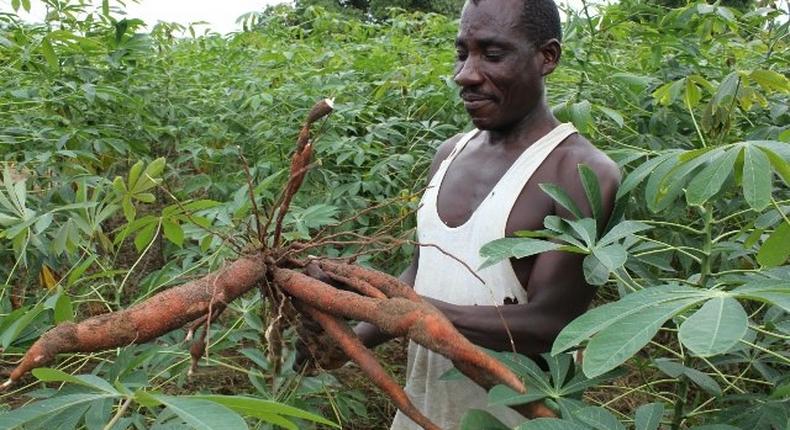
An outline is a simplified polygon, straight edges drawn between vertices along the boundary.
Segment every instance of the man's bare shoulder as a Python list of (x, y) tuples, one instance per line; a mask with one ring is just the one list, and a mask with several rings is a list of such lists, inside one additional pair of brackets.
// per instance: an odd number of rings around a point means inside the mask
[(601, 185), (618, 186), (621, 178), (621, 173), (618, 165), (602, 151), (596, 147), (584, 137), (578, 134), (573, 134), (567, 141), (557, 148), (558, 152), (558, 172), (565, 172), (559, 175), (558, 179), (561, 185), (565, 182), (576, 179), (579, 175), (568, 175), (567, 172), (578, 172), (578, 164), (584, 164), (591, 168), (597, 175)]
[(459, 133), (454, 136), (441, 143), (438, 148), (434, 156), (430, 167), (428, 179), (432, 178), (438, 169), (442, 161), (444, 161), (450, 154), (457, 144), (466, 133)]

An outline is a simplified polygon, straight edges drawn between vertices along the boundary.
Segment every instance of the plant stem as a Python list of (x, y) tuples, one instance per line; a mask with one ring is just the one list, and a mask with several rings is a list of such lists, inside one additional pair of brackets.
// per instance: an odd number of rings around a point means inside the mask
[(126, 398), (126, 399), (112, 418), (105, 426), (102, 430), (108, 430), (112, 429), (115, 425), (125, 413), (131, 403), (133, 398), (131, 396)]
[(712, 242), (712, 234), (713, 216), (711, 207), (701, 207), (700, 210), (702, 213), (704, 221), (704, 226), (703, 230), (705, 235), (705, 240), (702, 247), (703, 255), (700, 266), (700, 277), (699, 284), (703, 286), (705, 281), (711, 272), (711, 259)]
[(672, 422), (671, 429), (674, 430), (679, 430), (682, 422), (684, 418), (684, 411), (686, 398), (688, 394), (688, 389), (689, 387), (688, 380), (685, 376), (681, 376), (679, 384), (678, 396), (675, 402)]
[(124, 288), (126, 283), (131, 275), (152, 247), (160, 233), (162, 226), (162, 219), (160, 218), (157, 225), (156, 230), (151, 240), (143, 251), (127, 272), (122, 281), (116, 292), (115, 302), (116, 306), (120, 307), (121, 305), (120, 301), (121, 301), (122, 292)]
[(700, 128), (698, 124), (695, 116), (687, 93), (685, 97), (684, 97), (688, 111), (689, 111), (692, 121), (697, 133), (703, 148), (706, 148), (707, 146), (706, 142)]
[(639, 222), (644, 223), (649, 225), (664, 226), (676, 228), (684, 230), (696, 234), (703, 234), (705, 230), (696, 229), (689, 226), (671, 222), (651, 220), (635, 220), (635, 222)]

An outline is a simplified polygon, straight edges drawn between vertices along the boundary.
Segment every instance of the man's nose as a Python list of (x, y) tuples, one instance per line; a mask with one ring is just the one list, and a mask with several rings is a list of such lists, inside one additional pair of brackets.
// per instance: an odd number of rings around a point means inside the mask
[(474, 57), (470, 56), (459, 65), (460, 69), (459, 68), (454, 77), (456, 84), (462, 87), (466, 87), (478, 85), (482, 83), (483, 77), (479, 69), (479, 63)]

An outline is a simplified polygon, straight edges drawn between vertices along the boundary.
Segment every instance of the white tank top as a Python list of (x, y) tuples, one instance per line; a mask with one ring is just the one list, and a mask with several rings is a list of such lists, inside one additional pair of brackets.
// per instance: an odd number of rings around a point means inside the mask
[[(464, 262), (485, 282), (483, 283), (462, 264), (433, 247), (421, 246), (414, 288), (418, 294), (457, 305), (503, 305), (506, 298), (515, 299), (519, 304), (527, 303), (527, 294), (516, 276), (509, 259), (480, 270), (483, 260), (478, 251), (488, 242), (505, 237), (507, 220), (515, 202), (530, 178), (555, 147), (576, 131), (572, 124), (561, 124), (526, 149), (505, 173), (465, 223), (456, 227), (449, 227), (439, 217), (437, 207), (439, 189), (448, 169), (470, 140), (479, 133), (477, 129), (469, 132), (458, 141), (453, 151), (440, 165), (423, 196), (417, 214), (417, 238), (419, 243), (435, 245)], [(508, 425), (515, 426), (526, 419), (511, 409), (503, 407), (487, 407), (487, 394), (482, 388), (469, 380), (439, 381), (439, 377), (452, 367), (452, 363), (442, 356), (411, 342), (409, 348), (405, 390), (417, 408), (443, 429), (457, 429), (464, 412), (471, 408), (488, 410)], [(398, 411), (391, 430), (421, 429), (407, 417)]]

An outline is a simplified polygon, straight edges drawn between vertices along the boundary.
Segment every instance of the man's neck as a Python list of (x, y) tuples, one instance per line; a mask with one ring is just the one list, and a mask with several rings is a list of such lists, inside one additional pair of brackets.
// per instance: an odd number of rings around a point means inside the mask
[(560, 123), (554, 116), (550, 109), (545, 103), (540, 103), (532, 113), (526, 116), (521, 120), (510, 127), (502, 130), (488, 130), (488, 143), (494, 145), (504, 145), (518, 147), (525, 149), (555, 128)]

